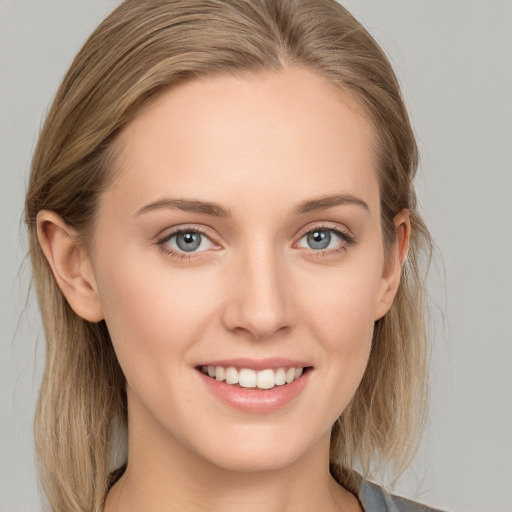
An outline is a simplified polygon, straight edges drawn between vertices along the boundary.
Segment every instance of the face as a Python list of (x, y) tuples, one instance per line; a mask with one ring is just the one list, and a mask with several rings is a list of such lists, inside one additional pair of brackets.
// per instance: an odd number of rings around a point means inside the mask
[(329, 440), (330, 427), (352, 398), (365, 370), (370, 351), (374, 322), (384, 314), (391, 303), (393, 272), (388, 270), (382, 244), (378, 186), (371, 125), (348, 97), (311, 72), (290, 67), (279, 73), (262, 73), (244, 78), (218, 77), (183, 84), (163, 93), (126, 128), (118, 141), (120, 152), (114, 181), (100, 198), (97, 222), (88, 254), (96, 293), (127, 383), (130, 439), (152, 445), (155, 452), (171, 446), (222, 468), (241, 470), (284, 467)]

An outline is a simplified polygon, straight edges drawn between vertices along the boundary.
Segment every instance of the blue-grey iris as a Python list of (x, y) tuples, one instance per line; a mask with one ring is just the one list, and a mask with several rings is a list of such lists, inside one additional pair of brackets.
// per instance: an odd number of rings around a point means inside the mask
[(193, 232), (183, 232), (176, 235), (176, 243), (180, 250), (188, 252), (194, 251), (200, 246), (201, 242), (201, 234)]
[(313, 249), (321, 250), (326, 248), (329, 246), (331, 239), (331, 233), (326, 230), (319, 230), (311, 232), (307, 236), (307, 241), (309, 246)]

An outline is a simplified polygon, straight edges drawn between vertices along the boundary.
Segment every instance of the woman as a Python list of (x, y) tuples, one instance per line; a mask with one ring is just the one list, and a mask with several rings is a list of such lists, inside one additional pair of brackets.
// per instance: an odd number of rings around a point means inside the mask
[[(421, 263), (430, 248), (430, 237), (417, 211), (412, 181), (418, 160), (415, 141), (393, 71), (374, 39), (343, 7), (330, 0), (145, 1), (126, 0), (97, 28), (73, 62), (45, 122), (35, 154), (26, 205), (33, 267), (47, 339), (47, 362), (36, 419), (36, 436), (41, 478), (52, 511), (211, 510), (432, 510), (389, 494), (364, 479), (387, 464), (400, 474), (413, 455), (423, 419), (426, 389), (426, 350)], [(115, 465), (114, 445), (125, 425), (128, 430), (128, 460)]]

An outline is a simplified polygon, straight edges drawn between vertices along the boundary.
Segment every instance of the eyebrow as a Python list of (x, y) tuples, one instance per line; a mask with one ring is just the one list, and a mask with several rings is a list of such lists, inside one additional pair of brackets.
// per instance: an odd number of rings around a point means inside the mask
[(329, 195), (320, 197), (316, 199), (301, 202), (295, 209), (296, 213), (302, 214), (329, 208), (342, 205), (354, 205), (362, 207), (366, 211), (370, 211), (368, 204), (358, 197), (351, 194), (337, 194), (335, 195)]
[(169, 209), (178, 209), (187, 212), (201, 213), (218, 217), (230, 217), (230, 211), (216, 203), (190, 199), (175, 199), (169, 198), (167, 199), (163, 199), (149, 204), (137, 211), (136, 215), (163, 208)]
[[(200, 213), (217, 217), (231, 217), (231, 212), (217, 203), (193, 199), (165, 198), (149, 204), (143, 207), (136, 212), (136, 216), (151, 211), (159, 209), (178, 209), (187, 212), (191, 212)], [(299, 214), (303, 214), (342, 205), (355, 205), (361, 207), (369, 212), (370, 210), (366, 202), (356, 196), (349, 194), (338, 194), (325, 196), (314, 199), (301, 202), (295, 209), (295, 213)]]

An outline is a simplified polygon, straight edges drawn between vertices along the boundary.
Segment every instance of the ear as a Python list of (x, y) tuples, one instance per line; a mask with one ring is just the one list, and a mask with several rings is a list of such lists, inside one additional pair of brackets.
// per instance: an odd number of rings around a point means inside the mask
[(77, 240), (76, 233), (54, 212), (42, 209), (37, 216), (37, 231), (39, 242), (46, 257), (59, 287), (70, 305), (77, 315), (91, 322), (98, 322), (104, 318), (100, 302), (93, 270), (90, 260), (83, 246)]
[(395, 242), (388, 253), (379, 285), (379, 289), (375, 312), (375, 320), (382, 318), (390, 308), (397, 292), (400, 282), (402, 268), (406, 260), (409, 246), (410, 236), (410, 215), (408, 210), (403, 210), (395, 216), (394, 221), (396, 237)]

